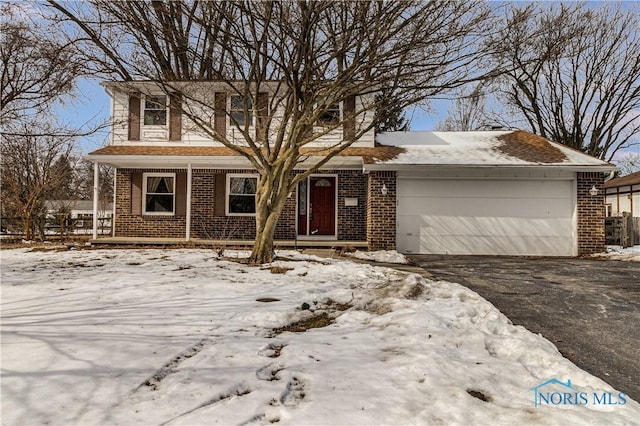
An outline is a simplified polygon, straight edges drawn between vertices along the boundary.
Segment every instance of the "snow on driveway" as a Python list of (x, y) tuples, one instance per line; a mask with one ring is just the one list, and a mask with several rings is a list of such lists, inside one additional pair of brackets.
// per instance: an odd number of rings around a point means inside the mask
[[(318, 259), (280, 261), (260, 268), (218, 259), (212, 250), (91, 250), (36, 252), (21, 249), (0, 251), (2, 290), (1, 425), (262, 424), (584, 424), (630, 424), (638, 421), (640, 406), (566, 360), (549, 341), (512, 323), (489, 303), (467, 288), (452, 283), (427, 281), (419, 276), (342, 260)], [(571, 384), (569, 402), (534, 405), (534, 387), (552, 379)], [(326, 327), (294, 332), (282, 327), (313, 318)], [(566, 394), (564, 385), (554, 391), (558, 395)], [(293, 251), (283, 255), (301, 258)]]
[(609, 245), (611, 246), (607, 246), (605, 253), (599, 253), (592, 255), (592, 257), (608, 259), (609, 260), (616, 260), (625, 261), (640, 262), (640, 245), (638, 245), (626, 248), (619, 246)]

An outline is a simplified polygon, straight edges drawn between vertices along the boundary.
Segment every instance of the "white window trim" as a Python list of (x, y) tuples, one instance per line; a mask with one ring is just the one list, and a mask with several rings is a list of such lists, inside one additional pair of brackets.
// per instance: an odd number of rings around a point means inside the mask
[[(230, 184), (231, 178), (241, 178), (245, 177), (259, 179), (259, 174), (241, 173), (227, 173), (226, 176), (225, 204), (225, 216), (236, 216), (255, 217), (257, 213), (233, 213), (229, 211), (229, 198), (231, 194), (230, 189)], [(255, 194), (254, 197), (255, 200)]]
[[(231, 93), (228, 97), (228, 113), (229, 111), (228, 120), (228, 125), (231, 127), (237, 127), (232, 118), (233, 111), (232, 108), (232, 98), (237, 97), (246, 98), (242, 95), (236, 94)], [(252, 105), (250, 110), (251, 114), (251, 119), (248, 128), (250, 129), (254, 128), (255, 123), (256, 119), (256, 113), (255, 108), (253, 104), (253, 99), (251, 99)], [(238, 124), (241, 128), (245, 127), (245, 124)]]
[[(149, 216), (175, 216), (176, 188), (176, 173), (166, 173), (150, 172), (148, 173), (143, 173), (142, 205), (142, 214)], [(146, 212), (147, 180), (148, 177), (173, 177), (173, 205), (172, 212)]]
[[(142, 106), (141, 123), (143, 128), (158, 129), (164, 129), (168, 128), (169, 120), (170, 120), (169, 113), (169, 97), (165, 94), (153, 94), (149, 95), (144, 95), (142, 99)], [(157, 125), (150, 125), (144, 123), (144, 118), (146, 110), (146, 102), (148, 97), (157, 97), (160, 96), (165, 96), (165, 124)]]

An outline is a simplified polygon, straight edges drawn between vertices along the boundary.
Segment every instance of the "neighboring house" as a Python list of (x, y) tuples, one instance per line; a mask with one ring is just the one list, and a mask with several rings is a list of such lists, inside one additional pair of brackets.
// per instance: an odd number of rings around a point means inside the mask
[[(276, 245), (351, 245), (379, 249), (396, 249), (408, 253), (577, 256), (604, 250), (604, 198), (601, 185), (615, 166), (524, 131), (462, 132), (394, 132), (377, 135), (370, 131), (298, 186), (288, 199), (275, 233)], [(245, 245), (255, 237), (254, 198), (257, 175), (248, 160), (219, 143), (198, 134), (176, 108), (167, 107), (168, 99), (159, 95), (145, 99), (115, 83), (106, 84), (112, 99), (113, 128), (111, 144), (88, 155), (89, 160), (116, 167), (113, 239), (141, 239), (145, 238), (230, 241)], [(217, 114), (211, 118), (218, 132), (235, 137), (228, 118), (234, 107), (233, 95), (212, 89)], [(317, 148), (324, 143), (346, 139), (372, 115), (367, 113), (320, 138), (313, 153), (306, 147), (311, 162), (323, 155)], [(336, 107), (335, 115), (361, 102), (358, 96)], [(591, 196), (592, 187), (600, 192)]]
[(640, 171), (621, 177), (612, 179), (606, 182), (603, 186), (606, 196), (605, 202), (607, 210), (607, 216), (621, 216), (625, 211), (636, 217), (640, 217)]
[[(47, 218), (48, 228), (59, 228), (61, 218), (66, 220), (65, 225), (69, 227), (69, 232), (86, 234), (92, 229), (94, 212), (93, 209), (93, 201), (89, 200), (52, 200), (44, 202), (47, 210)], [(101, 201), (98, 205), (98, 228), (102, 230), (107, 229), (111, 229), (111, 224), (113, 213), (113, 202)]]

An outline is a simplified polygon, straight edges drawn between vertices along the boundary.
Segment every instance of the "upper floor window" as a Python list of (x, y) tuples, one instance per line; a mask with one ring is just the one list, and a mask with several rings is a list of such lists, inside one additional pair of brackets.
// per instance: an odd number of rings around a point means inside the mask
[(337, 125), (340, 121), (340, 103), (334, 103), (327, 108), (318, 118), (318, 125)]
[(250, 97), (246, 97), (239, 95), (231, 95), (230, 100), (230, 115), (232, 120), (232, 124), (237, 123), (237, 125), (242, 126), (249, 125), (249, 126), (253, 125), (252, 101)]
[(144, 125), (166, 125), (167, 121), (167, 96), (146, 96), (144, 103)]
[(163, 174), (165, 173), (145, 173), (143, 176), (143, 214), (160, 215), (174, 215), (175, 185), (175, 173)]
[(227, 174), (227, 215), (248, 216), (253, 216), (256, 212), (256, 202), (255, 198), (257, 183), (257, 175), (247, 175)]

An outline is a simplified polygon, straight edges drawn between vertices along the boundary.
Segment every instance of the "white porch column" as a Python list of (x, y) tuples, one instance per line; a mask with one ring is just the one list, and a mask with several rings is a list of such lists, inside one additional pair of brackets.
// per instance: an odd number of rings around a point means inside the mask
[(185, 237), (186, 241), (190, 240), (191, 215), (191, 203), (192, 181), (192, 165), (189, 161), (187, 171), (187, 180), (186, 203), (186, 233)]
[(92, 236), (95, 241), (97, 238), (98, 214), (99, 182), (98, 183), (99, 177), (99, 164), (96, 160), (94, 163), (94, 168), (93, 191), (93, 232)]

